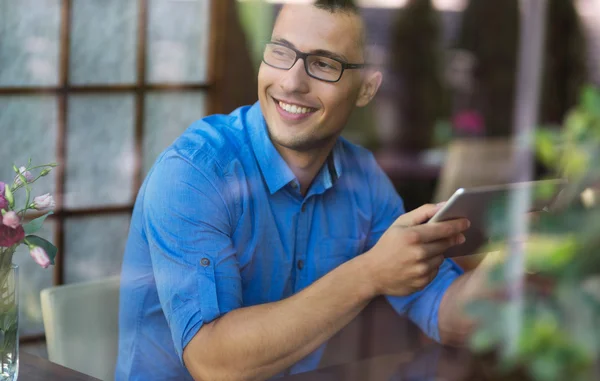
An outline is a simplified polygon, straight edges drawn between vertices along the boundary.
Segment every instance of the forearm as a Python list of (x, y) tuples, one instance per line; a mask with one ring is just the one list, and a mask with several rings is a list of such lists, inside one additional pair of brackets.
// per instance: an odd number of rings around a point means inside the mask
[(196, 380), (259, 380), (268, 378), (286, 369), (312, 352), (352, 320), (368, 303), (375, 295), (361, 268), (361, 256), (337, 268), (301, 292), (281, 301), (234, 310), (211, 323), (204, 326), (192, 340), (184, 352), (184, 362)]

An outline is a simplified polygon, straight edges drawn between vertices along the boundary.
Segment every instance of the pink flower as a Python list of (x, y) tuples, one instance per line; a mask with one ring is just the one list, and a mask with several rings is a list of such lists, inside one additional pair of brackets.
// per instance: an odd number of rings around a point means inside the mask
[(0, 247), (10, 247), (18, 243), (25, 238), (25, 233), (23, 227), (19, 226), (15, 229), (9, 227), (2, 224), (0, 224)]
[(48, 268), (51, 263), (49, 258), (45, 250), (42, 248), (38, 246), (32, 246), (30, 249), (30, 254), (31, 256), (37, 264), (44, 268)]
[(7, 211), (2, 217), (2, 224), (10, 228), (15, 229), (19, 226), (20, 226), (20, 220), (16, 212), (12, 211)]
[(33, 207), (38, 210), (41, 211), (54, 209), (56, 205), (55, 201), (53, 198), (53, 196), (48, 193), (41, 196), (35, 197), (33, 201)]
[(476, 135), (482, 134), (484, 131), (484, 122), (482, 116), (476, 111), (470, 110), (466, 110), (468, 111), (463, 111), (454, 116), (453, 120), (453, 124), (456, 130), (462, 133)]
[[(27, 182), (29, 183), (33, 181), (34, 179), (33, 174), (32, 176), (31, 172), (27, 171), (25, 167), (24, 168), (23, 166), (19, 168), (19, 173), (24, 176)], [(17, 185), (21, 185), (22, 183), (20, 176), (17, 175), (15, 179), (15, 184)]]

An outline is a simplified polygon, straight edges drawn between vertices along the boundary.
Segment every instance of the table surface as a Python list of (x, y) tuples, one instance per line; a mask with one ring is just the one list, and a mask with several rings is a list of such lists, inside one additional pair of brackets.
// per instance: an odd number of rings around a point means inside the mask
[(492, 379), (490, 374), (469, 351), (443, 347), (436, 344), (432, 344), (418, 351), (411, 353), (402, 353), (386, 355), (349, 363), (327, 367), (310, 372), (287, 376), (281, 379), (287, 381), (400, 381), (483, 381)]
[(37, 356), (21, 351), (19, 355), (19, 372), (18, 379), (26, 381), (52, 381), (56, 380), (67, 381), (99, 381), (98, 379), (59, 365)]

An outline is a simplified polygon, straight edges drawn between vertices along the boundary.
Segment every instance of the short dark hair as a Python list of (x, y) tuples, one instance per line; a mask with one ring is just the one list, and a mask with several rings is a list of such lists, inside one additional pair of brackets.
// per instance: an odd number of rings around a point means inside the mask
[(359, 11), (353, 0), (316, 0), (314, 4), (317, 8), (328, 11), (332, 13), (338, 12), (357, 13)]

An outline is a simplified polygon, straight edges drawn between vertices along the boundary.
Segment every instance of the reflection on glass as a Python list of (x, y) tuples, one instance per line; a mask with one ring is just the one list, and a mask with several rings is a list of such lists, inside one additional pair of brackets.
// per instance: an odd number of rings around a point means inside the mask
[[(57, 121), (57, 99), (53, 96), (15, 96), (13, 97), (0, 97), (0, 181), (7, 183), (12, 181), (16, 175), (12, 168), (13, 163), (18, 167), (27, 165), (30, 156), (33, 163), (47, 163), (56, 161)], [(40, 179), (36, 183), (36, 191), (41, 193), (54, 193), (56, 180), (55, 173)]]
[(65, 283), (72, 283), (93, 280), (119, 274), (130, 222), (130, 215), (108, 215), (89, 217), (75, 217), (65, 220)]
[(146, 96), (145, 113), (145, 124), (143, 148), (143, 162), (144, 174), (146, 174), (154, 162), (158, 155), (189, 127), (191, 123), (205, 116), (205, 95), (202, 93), (153, 93)]
[(136, 78), (136, 45), (138, 21), (137, 13), (138, 9), (137, 1), (131, 0), (73, 0), (70, 63), (70, 81), (75, 84), (102, 84), (133, 83)]
[(170, 1), (164, 0), (149, 0), (148, 55), (147, 75), (150, 83), (173, 82), (205, 82), (208, 58), (209, 10), (210, 1), (203, 0)]
[(0, 86), (49, 86), (58, 84), (59, 60), (60, 14), (60, 0), (0, 0)]
[(134, 100), (133, 95), (76, 95), (69, 98), (65, 205), (70, 208), (98, 206), (121, 205), (130, 203), (133, 185), (134, 163)]
[[(20, 311), (19, 324), (19, 331), (21, 335), (27, 335), (38, 334), (44, 331), (41, 308), (40, 295), (41, 290), (53, 286), (53, 274), (54, 270), (53, 265), (45, 269), (36, 264), (34, 260), (32, 259), (26, 246), (20, 245), (13, 258), (13, 263), (19, 266), (19, 307)], [(55, 223), (51, 220), (46, 220), (41, 229), (35, 234), (50, 241), (54, 242)]]

